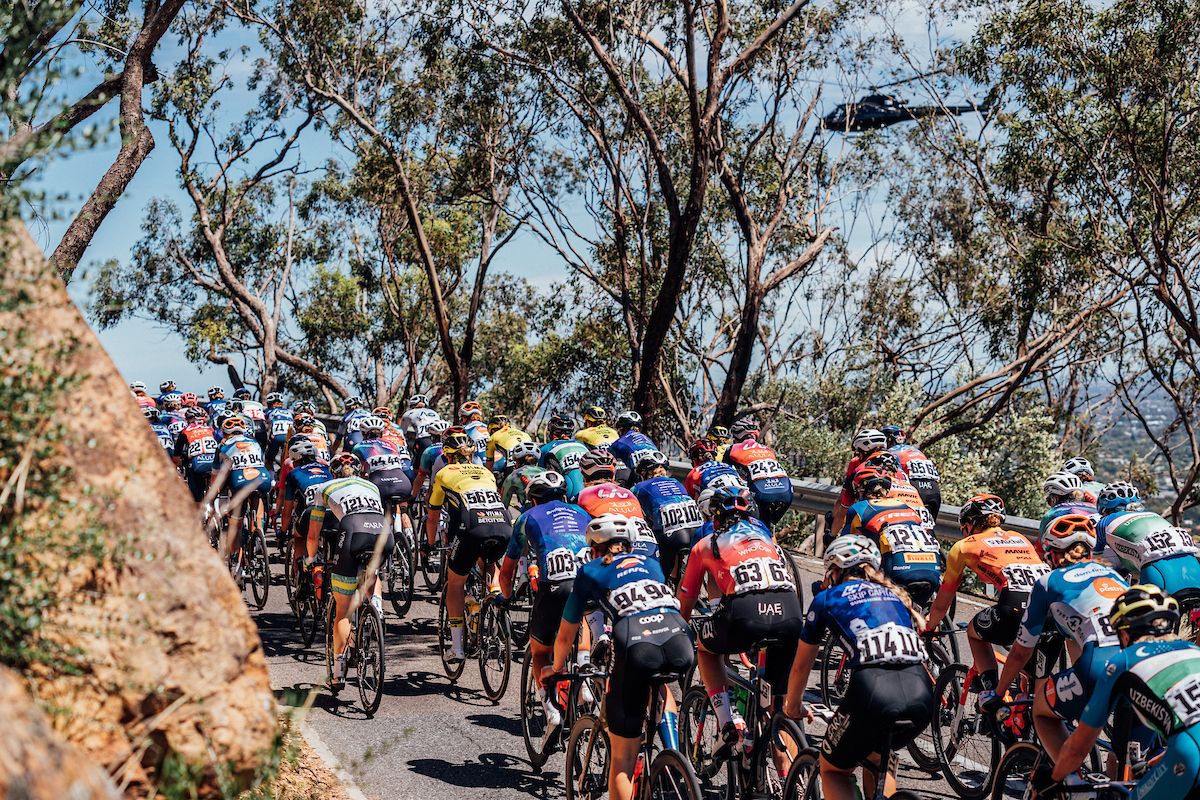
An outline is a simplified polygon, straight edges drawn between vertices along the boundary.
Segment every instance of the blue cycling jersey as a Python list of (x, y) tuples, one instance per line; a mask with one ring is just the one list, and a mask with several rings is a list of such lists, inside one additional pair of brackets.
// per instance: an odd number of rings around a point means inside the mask
[(804, 642), (814, 645), (821, 644), (827, 630), (837, 633), (851, 657), (851, 667), (921, 663), (924, 658), (924, 649), (907, 608), (895, 593), (880, 584), (863, 580), (850, 580), (819, 592), (810, 604), (800, 636)]
[(167, 425), (160, 422), (151, 422), (150, 426), (155, 435), (166, 452), (168, 456), (173, 457), (174, 455), (175, 436), (172, 435)]
[(259, 491), (266, 492), (270, 488), (272, 481), (271, 474), (265, 469), (265, 461), (262, 449), (256, 440), (248, 436), (239, 435), (225, 439), (220, 446), (220, 460), (229, 464), (230, 468), (229, 477), (230, 485), (236, 490), (252, 483), (258, 484)]
[(663, 536), (686, 535), (690, 541), (692, 534), (703, 522), (698, 506), (678, 480), (667, 476), (658, 476), (638, 483), (631, 489), (639, 501), (648, 523), (655, 533)]
[(442, 453), (443, 445), (440, 441), (431, 444), (422, 450), (419, 461), (419, 466), (420, 470), (428, 475), (432, 476), (433, 472), (434, 463)]
[(584, 483), (581, 471), (578, 466), (580, 458), (589, 451), (587, 446), (573, 439), (556, 439), (541, 446), (539, 457), (539, 466), (559, 472), (565, 479), (567, 487), (567, 499), (573, 501), (583, 488)]
[(585, 532), (591, 517), (578, 506), (557, 500), (533, 506), (519, 516), (513, 527), (513, 535), (509, 541), (506, 555), (514, 560), (519, 558), (527, 541), (537, 560), (540, 579), (553, 582), (573, 580), (579, 568), (590, 557)]
[(269, 440), (276, 443), (284, 444), (288, 432), (292, 427), (294, 416), (292, 410), (282, 407), (268, 408), (264, 412)]
[(661, 567), (655, 559), (631, 553), (613, 556), (608, 564), (603, 557), (592, 560), (580, 567), (563, 613), (563, 620), (571, 624), (578, 624), (590, 603), (598, 604), (611, 621), (647, 612), (678, 609), (679, 605), (672, 590), (667, 586)]
[(333, 475), (327, 465), (321, 462), (311, 462), (307, 464), (295, 466), (289, 471), (284, 486), (284, 499), (288, 501), (302, 501), (302, 505), (307, 506), (311, 504), (315, 498), (320, 486), (324, 483), (333, 479)]
[(210, 419), (215, 420), (218, 415), (223, 412), (228, 404), (228, 401), (222, 398), (209, 401), (203, 404), (203, 407), (209, 415)]
[(1108, 614), (1114, 600), (1128, 588), (1128, 583), (1111, 567), (1098, 561), (1088, 560), (1057, 568), (1039, 578), (1034, 584), (1016, 641), (1020, 645), (1031, 648), (1035, 645), (1049, 619), (1064, 637), (1072, 638), (1079, 645), (1111, 646), (1119, 644), (1116, 634), (1109, 623)]
[(617, 459), (624, 463), (629, 470), (635, 471), (638, 463), (646, 453), (658, 451), (657, 445), (647, 436), (638, 430), (631, 430), (622, 435), (609, 446), (609, 452)]

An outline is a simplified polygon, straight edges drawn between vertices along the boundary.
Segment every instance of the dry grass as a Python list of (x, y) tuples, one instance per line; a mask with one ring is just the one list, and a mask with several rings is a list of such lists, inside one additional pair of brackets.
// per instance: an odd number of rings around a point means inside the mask
[(271, 781), (242, 796), (242, 800), (303, 800), (310, 798), (325, 800), (350, 800), (339, 780), (304, 739), (290, 716), (284, 715), (280, 722), (284, 730), (281, 743), (278, 770)]

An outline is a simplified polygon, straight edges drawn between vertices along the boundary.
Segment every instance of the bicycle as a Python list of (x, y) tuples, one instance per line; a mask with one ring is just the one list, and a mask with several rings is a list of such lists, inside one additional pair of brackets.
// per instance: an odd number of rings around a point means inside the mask
[[(997, 767), (991, 793), (992, 800), (1031, 800), (1033, 796), (1032, 788), (1029, 784), (1029, 778), (1037, 768), (1041, 760), (1046, 757), (1044, 749), (1036, 743), (1029, 740), (1012, 744), (1005, 752)], [(1113, 795), (1095, 795), (1110, 800), (1126, 800), (1134, 783), (1125, 781), (1111, 781), (1102, 774), (1097, 753), (1093, 750), (1085, 773), (1087, 782), (1079, 786), (1062, 786), (1056, 794), (1063, 796), (1076, 796), (1103, 789), (1113, 790)]]
[[(542, 681), (533, 673), (531, 650), (526, 646), (520, 676), (520, 709), (523, 740), (534, 772), (539, 773), (555, 749), (564, 743), (575, 721), (584, 714), (598, 714), (600, 702), (604, 692), (604, 681), (607, 674), (602, 665), (593, 662), (591, 671), (580, 668), (577, 680), (570, 681), (565, 691), (561, 690), (552, 700), (561, 712), (562, 721), (555, 731), (547, 731), (545, 711), (535, 689)], [(577, 661), (577, 643), (571, 654), (570, 664)], [(587, 692), (582, 688), (587, 685)]]
[(798, 723), (770, 707), (776, 690), (765, 679), (766, 651), (775, 641), (765, 639), (752, 652), (754, 661), (741, 657), (750, 670), (747, 677), (727, 663), (725, 667), (726, 678), (734, 694), (744, 699), (743, 715), (747, 722), (746, 751), (742, 754), (733, 753), (717, 754), (723, 743), (722, 733), (705, 687), (698, 683), (687, 690), (680, 707), (681, 740), (703, 791), (730, 800), (742, 797), (779, 797), (790, 761), (809, 746), (806, 734)]
[[(634, 800), (673, 798), (680, 800), (701, 800), (699, 783), (689, 761), (677, 751), (670, 749), (655, 750), (656, 723), (661, 709), (661, 693), (667, 684), (679, 679), (675, 673), (655, 673), (650, 676), (650, 706), (645, 729), (632, 776)], [(602, 710), (600, 715), (584, 714), (577, 719), (571, 728), (566, 748), (566, 767), (564, 776), (567, 800), (597, 800), (607, 792), (609, 761), (609, 741)], [(547, 684), (563, 679), (572, 680), (594, 677), (595, 673), (577, 673), (566, 677), (552, 676)]]
[[(821, 800), (822, 794), (819, 766), (820, 753), (812, 747), (798, 755), (792, 763), (785, 780), (781, 800)], [(891, 764), (897, 760), (897, 755), (892, 745), (896, 732), (916, 727), (917, 722), (910, 719), (899, 719), (886, 729), (885, 739), (877, 765), (865, 760), (861, 766), (871, 769), (874, 776), (875, 790), (870, 800), (922, 800), (918, 794), (907, 790), (898, 790), (886, 796), (886, 780)]]
[(500, 602), (498, 593), (489, 593), (483, 600), (480, 607), (477, 639), (478, 643), (478, 661), (481, 680), (485, 696), (495, 704), (504, 696), (510, 679), (512, 660), (512, 645), (511, 626), (506, 605)]
[[(426, 590), (435, 594), (441, 593), (445, 587), (448, 553), (449, 548), (446, 544), (445, 520), (443, 516), (438, 525), (434, 546), (430, 548), (419, 548), (418, 553), (418, 560)], [(424, 525), (419, 529), (424, 537)]]
[[(351, 631), (345, 651), (345, 673), (342, 677), (342, 683), (349, 683), (352, 670), (357, 673), (356, 681), (360, 702), (367, 717), (373, 717), (381, 704), (385, 674), (382, 614), (370, 600), (375, 582), (378, 578), (377, 574), (365, 581), (369, 561), (377, 556), (372, 551), (359, 556), (358, 575), (359, 586), (352, 598), (348, 616)], [(325, 615), (325, 659), (328, 676), (334, 675), (334, 632), (336, 605), (327, 591)], [(336, 696), (340, 693), (341, 685), (330, 685), (330, 692)], [(329, 564), (325, 564), (324, 575), (329, 576)]]
[[(450, 657), (452, 637), (446, 603), (445, 588), (442, 589), (439, 605), (438, 639), (439, 651), (445, 673), (452, 683), (457, 683), (465, 668), (465, 660), (478, 657), (479, 624), (481, 605), (479, 598), (483, 596), (482, 577), (477, 568), (473, 568), (468, 576), (465, 587), (463, 646), (466, 659), (455, 662), (451, 662)], [(448, 548), (438, 548), (442, 562), (448, 561)]]
[(387, 593), (395, 615), (398, 619), (402, 619), (408, 612), (411, 606), (415, 590), (415, 538), (411, 520), (408, 515), (408, 504), (389, 498), (386, 504), (385, 516), (390, 523), (394, 544), (392, 551), (384, 563), (384, 576)]

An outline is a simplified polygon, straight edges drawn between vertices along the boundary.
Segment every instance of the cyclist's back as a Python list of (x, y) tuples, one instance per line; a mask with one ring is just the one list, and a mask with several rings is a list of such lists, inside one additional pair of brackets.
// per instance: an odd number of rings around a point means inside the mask
[(731, 431), (734, 441), (724, 455), (724, 460), (736, 467), (748, 484), (756, 502), (760, 518), (769, 526), (778, 522), (790, 508), (793, 496), (791, 481), (771, 448), (758, 441), (759, 432), (757, 422), (751, 419), (743, 419), (734, 424)]

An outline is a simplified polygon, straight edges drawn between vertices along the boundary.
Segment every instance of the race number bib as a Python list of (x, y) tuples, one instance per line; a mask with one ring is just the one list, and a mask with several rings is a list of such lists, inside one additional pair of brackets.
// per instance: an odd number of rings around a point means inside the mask
[(1018, 592), (1026, 593), (1031, 592), (1034, 585), (1040, 577), (1048, 571), (1043, 565), (1029, 564), (1011, 564), (1003, 567), (1002, 572), (1008, 589)]
[(188, 442), (187, 455), (190, 458), (196, 458), (203, 455), (214, 453), (216, 449), (216, 443), (214, 439), (206, 436), (206, 437)]
[(178, 435), (178, 434), (187, 424), (185, 420), (172, 420), (168, 425), (168, 430), (173, 437)]
[(636, 470), (641, 461), (651, 454), (658, 451), (651, 449), (643, 449), (639, 450), (636, 450), (631, 453), (630, 458), (634, 469)]
[(1149, 535), (1143, 542), (1147, 555), (1156, 560), (1177, 555), (1191, 554), (1196, 552), (1196, 547), (1191, 535), (1186, 529), (1178, 528), (1167, 528)]
[(373, 473), (381, 471), (402, 469), (403, 464), (400, 456), (392, 453), (382, 453), (373, 455), (368, 457), (367, 462), (368, 472)]
[(292, 424), (291, 420), (283, 419), (275, 419), (271, 424), (271, 434), (273, 437), (286, 436)]
[(695, 501), (688, 498), (665, 506), (660, 511), (661, 524), (664, 535), (669, 536), (681, 530), (690, 530), (699, 527), (703, 522), (699, 509)]
[(736, 475), (725, 473), (716, 476), (708, 482), (705, 488), (716, 490), (729, 487), (746, 488), (742, 482)]
[(878, 627), (865, 630), (857, 633), (857, 650), (861, 664), (887, 664), (916, 663), (923, 659), (924, 651), (918, 634), (911, 628), (890, 622)]
[(786, 473), (776, 459), (770, 458), (756, 460), (750, 463), (747, 468), (748, 473), (750, 480), (755, 481), (773, 478), (787, 478)]
[(1190, 726), (1200, 721), (1200, 674), (1192, 674), (1167, 691), (1165, 697), (1172, 710), (1182, 723), (1181, 727)]
[(236, 450), (229, 458), (232, 469), (238, 469), (261, 468), (264, 466), (263, 456), (261, 452), (257, 447), (245, 450)]
[(157, 438), (164, 449), (171, 449), (174, 443), (174, 439), (168, 433), (158, 434)]
[(342, 509), (344, 514), (366, 513), (368, 512), (382, 514), (383, 508), (380, 499), (375, 495), (364, 492), (338, 498), (338, 502)]
[(545, 559), (546, 565), (546, 579), (550, 581), (559, 581), (570, 580), (575, 577), (580, 562), (577, 555), (566, 548), (558, 548), (548, 553)]
[(304, 489), (304, 497), (305, 505), (311, 506), (315, 501), (320, 492), (321, 484), (315, 484)]
[(881, 537), (887, 541), (892, 552), (900, 553), (905, 552), (939, 552), (938, 542), (925, 527), (912, 524), (910, 525), (892, 525), (885, 527), (881, 533)]
[(502, 497), (495, 489), (475, 489), (464, 492), (462, 496), (467, 508), (472, 511), (503, 509)]
[(645, 579), (628, 583), (612, 590), (608, 594), (609, 601), (621, 617), (665, 607), (678, 609), (678, 603), (672, 592), (666, 585), (654, 580)]
[(563, 472), (568, 472), (579, 467), (579, 459), (583, 458), (584, 450), (568, 450), (567, 452), (557, 454), (554, 456)]
[(785, 566), (779, 559), (767, 557), (749, 559), (731, 568), (730, 573), (735, 585), (735, 594), (742, 594), (750, 592), (777, 589), (796, 589)]
[(914, 479), (940, 481), (934, 462), (927, 460), (914, 460), (908, 462), (905, 466), (905, 471), (910, 479)]

